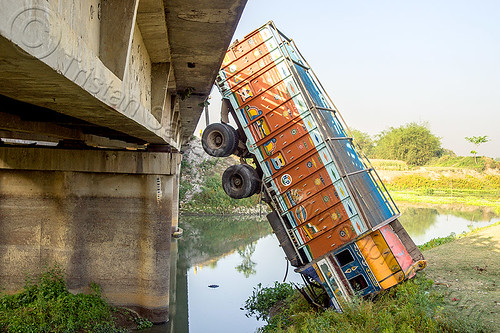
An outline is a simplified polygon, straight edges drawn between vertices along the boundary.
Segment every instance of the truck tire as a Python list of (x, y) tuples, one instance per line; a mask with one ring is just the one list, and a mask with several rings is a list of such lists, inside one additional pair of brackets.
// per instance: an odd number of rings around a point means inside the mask
[(225, 157), (229, 156), (234, 153), (237, 147), (238, 143), (238, 135), (236, 130), (229, 125), (220, 123), (216, 123), (208, 125), (204, 131), (202, 137), (202, 146), (206, 153), (212, 156), (217, 157)]
[(251, 195), (249, 196), (260, 193), (262, 184), (261, 179), (258, 174), (256, 169), (255, 169), (251, 166), (247, 164), (242, 164), (241, 163), (242, 167), (247, 168), (252, 175), (251, 179), (252, 185)]
[(222, 176), (222, 185), (224, 190), (226, 194), (232, 198), (236, 199), (240, 199), (248, 197), (256, 193), (256, 189), (260, 189), (260, 180), (256, 171), (251, 167), (247, 165), (240, 164), (231, 166), (225, 170)]

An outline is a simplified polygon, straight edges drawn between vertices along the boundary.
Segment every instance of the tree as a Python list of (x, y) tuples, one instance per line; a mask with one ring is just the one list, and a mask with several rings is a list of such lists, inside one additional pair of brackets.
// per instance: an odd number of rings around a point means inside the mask
[(387, 130), (382, 132), (379, 136), (374, 150), (374, 154), (377, 158), (390, 159), (394, 159), (406, 161), (410, 165), (425, 165), (432, 157), (440, 157), (443, 152), (441, 145), (440, 138), (431, 133), (426, 124), (420, 124), (413, 122), (396, 128), (391, 127)]
[[(466, 140), (476, 146), (476, 149), (478, 149), (480, 145), (489, 141), (488, 136), (473, 136), (471, 137), (465, 137)], [(470, 153), (473, 154), (475, 163), (477, 164), (477, 158), (476, 160), (477, 154), (478, 152), (475, 150), (471, 150)]]
[(375, 146), (374, 141), (368, 133), (363, 132), (356, 129), (351, 129), (351, 132), (353, 136), (355, 141), (360, 147), (365, 154), (369, 157), (370, 157), (373, 152), (373, 150)]

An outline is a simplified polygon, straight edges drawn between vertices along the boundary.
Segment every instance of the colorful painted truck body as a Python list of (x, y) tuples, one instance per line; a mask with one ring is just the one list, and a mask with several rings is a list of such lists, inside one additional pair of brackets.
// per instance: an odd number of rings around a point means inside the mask
[[(233, 116), (238, 125), (237, 136), (246, 146), (245, 154), (254, 158), (263, 189), (274, 211), (268, 217), (290, 261), (307, 281), (315, 281), (323, 286), (335, 308), (341, 310), (343, 302), (354, 294), (366, 295), (389, 288), (414, 275), (416, 270), (425, 267), (423, 256), (398, 221), (399, 211), (369, 162), (356, 147), (338, 111), (293, 42), (276, 29), (274, 23), (270, 22), (232, 45), (227, 52), (216, 82), (221, 94), (231, 103)], [(239, 173), (237, 178), (226, 177), (223, 182), (239, 185), (241, 181)]]

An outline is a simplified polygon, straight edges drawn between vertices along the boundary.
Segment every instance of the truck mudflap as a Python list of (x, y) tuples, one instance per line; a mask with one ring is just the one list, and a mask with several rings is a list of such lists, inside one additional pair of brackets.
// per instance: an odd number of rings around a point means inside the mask
[(264, 193), (268, 194), (273, 211), (268, 219), (288, 259), (304, 277), (323, 286), (332, 306), (341, 311), (343, 302), (353, 295), (367, 295), (389, 288), (414, 275), (416, 270), (425, 268), (425, 260), (398, 220), (399, 211), (367, 158), (357, 149), (341, 116), (319, 81), (292, 41), (286, 37), (270, 22), (232, 45), (226, 54), (216, 82), (221, 94), (231, 102), (240, 134), (263, 176)]

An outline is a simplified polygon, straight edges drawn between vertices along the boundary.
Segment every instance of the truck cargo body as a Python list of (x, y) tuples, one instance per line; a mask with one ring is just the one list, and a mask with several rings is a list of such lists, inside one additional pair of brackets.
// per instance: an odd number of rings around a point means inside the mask
[(398, 221), (399, 211), (366, 157), (356, 147), (337, 109), (292, 41), (285, 36), (270, 22), (232, 45), (227, 52), (216, 82), (223, 97), (229, 99), (239, 127), (240, 137), (253, 157), (262, 176), (263, 189), (271, 200), (270, 204), (274, 211), (269, 219), (290, 261), (299, 273), (323, 286), (335, 308), (341, 310), (344, 301), (354, 295), (367, 295), (393, 286), (415, 274), (415, 270), (425, 267), (423, 256)]

